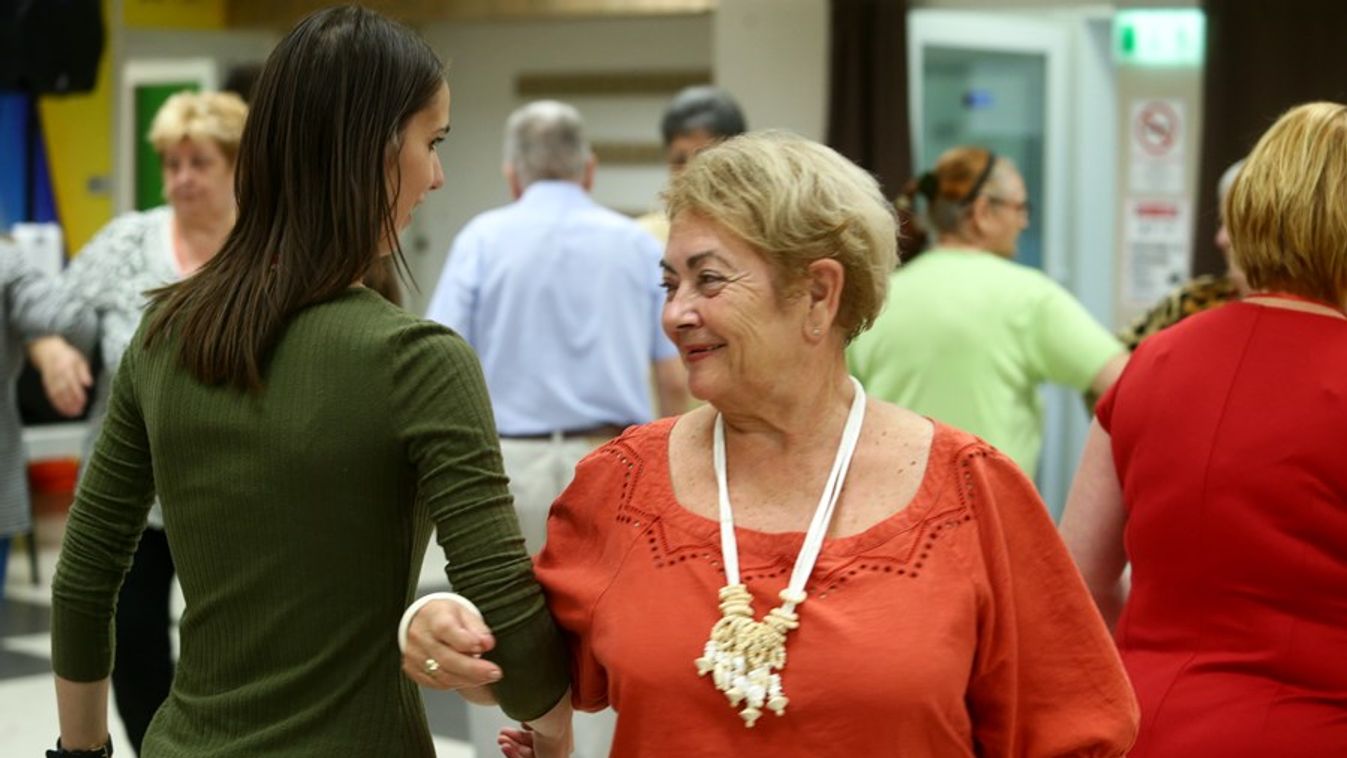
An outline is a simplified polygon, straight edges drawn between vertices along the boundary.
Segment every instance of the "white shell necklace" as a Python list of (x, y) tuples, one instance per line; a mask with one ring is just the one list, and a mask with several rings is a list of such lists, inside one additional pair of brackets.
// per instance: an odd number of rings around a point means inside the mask
[(764, 706), (781, 717), (789, 701), (782, 689), (780, 672), (786, 663), (785, 639), (788, 632), (800, 626), (795, 608), (806, 600), (805, 586), (820, 552), (861, 431), (867, 396), (858, 380), (850, 376), (855, 392), (833, 466), (793, 569), (788, 586), (778, 594), (783, 603), (769, 612), (761, 622), (753, 620), (752, 596), (740, 579), (737, 544), (728, 492), (723, 417), (717, 414), (713, 436), (713, 460), (718, 485), (721, 545), (727, 584), (719, 591), (721, 617), (712, 628), (702, 656), (695, 661), (699, 677), (711, 673), (716, 688), (724, 693), (732, 707), (744, 706), (740, 714), (747, 727), (753, 727)]

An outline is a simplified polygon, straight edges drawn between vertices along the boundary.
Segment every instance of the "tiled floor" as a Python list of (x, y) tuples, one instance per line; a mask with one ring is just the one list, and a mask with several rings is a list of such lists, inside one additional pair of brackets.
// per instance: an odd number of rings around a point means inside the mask
[[(11, 551), (4, 601), (0, 601), (0, 756), (41, 755), (42, 750), (53, 745), (59, 731), (49, 656), (50, 640), (49, 634), (50, 582), (57, 556), (56, 543), (62, 524), (58, 521), (41, 523), (39, 530), (47, 544), (39, 550), (39, 583), (32, 584), (27, 552), (17, 544)], [(425, 690), (423, 694), (430, 724), (440, 758), (474, 758), (474, 752), (468, 741), (466, 706), (456, 694)], [(421, 592), (448, 589), (441, 565), (429, 559), (422, 572)], [(110, 729), (119, 755), (132, 755), (114, 707), (109, 710)], [(176, 607), (182, 608), (179, 596)]]

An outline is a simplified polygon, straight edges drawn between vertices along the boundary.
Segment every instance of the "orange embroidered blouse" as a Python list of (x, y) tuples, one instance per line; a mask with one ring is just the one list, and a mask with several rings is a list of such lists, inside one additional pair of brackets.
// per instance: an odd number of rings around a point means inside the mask
[[(671, 418), (629, 430), (585, 459), (550, 513), (546, 545), (535, 565), (553, 613), (571, 643), (574, 704), (583, 711), (612, 706), (619, 712), (612, 756), (647, 758), (744, 755), (801, 756), (1121, 756), (1131, 744), (1137, 727), (1137, 705), (1108, 633), (1032, 485), (1013, 462), (971, 435), (937, 423), (929, 462), (918, 492), (906, 508), (859, 534), (826, 541), (800, 608), (801, 626), (788, 637), (783, 687), (791, 703), (781, 718), (767, 711), (750, 730), (708, 677), (698, 677), (694, 663), (719, 615), (716, 595), (724, 581), (717, 523), (682, 508), (673, 497), (667, 461)], [(738, 529), (741, 571), (760, 615), (776, 605), (803, 540), (803, 533), (772, 534)]]

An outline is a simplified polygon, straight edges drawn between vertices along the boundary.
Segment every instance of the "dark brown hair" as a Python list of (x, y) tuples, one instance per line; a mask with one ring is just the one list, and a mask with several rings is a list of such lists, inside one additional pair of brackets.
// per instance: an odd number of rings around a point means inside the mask
[(364, 285), (382, 296), (394, 305), (401, 306), (403, 297), (395, 264), (391, 257), (383, 257), (370, 268), (363, 281)]
[(381, 246), (391, 245), (393, 259), (406, 271), (394, 218), (399, 184), (397, 151), (407, 120), (431, 103), (443, 82), (443, 65), (427, 44), (409, 30), (369, 10), (351, 6), (322, 10), (307, 17), (279, 42), (260, 74), (240, 147), (236, 171), (237, 223), (218, 254), (193, 277), (151, 293), (152, 311), (146, 337), (147, 344), (171, 331), (177, 338), (182, 364), (202, 382), (260, 389), (265, 359), (291, 316), (306, 306), (334, 297), (365, 277), (380, 261)]
[[(941, 155), (933, 169), (908, 181), (895, 203), (903, 238), (900, 244), (900, 258), (906, 262), (926, 248), (932, 230), (927, 229), (927, 220), (937, 234), (956, 230), (963, 220), (966, 210), (987, 185), (997, 163), (997, 156), (989, 150), (979, 147), (961, 146), (950, 149)], [(925, 222), (917, 210), (916, 201), (919, 196), (924, 199), (926, 206)]]

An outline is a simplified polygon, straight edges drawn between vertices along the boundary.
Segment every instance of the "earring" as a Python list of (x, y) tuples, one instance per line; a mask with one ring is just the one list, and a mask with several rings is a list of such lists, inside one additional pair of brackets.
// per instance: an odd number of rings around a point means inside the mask
[(822, 334), (822, 330), (818, 327), (814, 327), (811, 333), (815, 336), (819, 336)]

